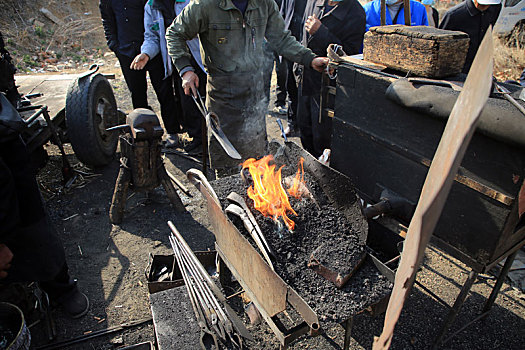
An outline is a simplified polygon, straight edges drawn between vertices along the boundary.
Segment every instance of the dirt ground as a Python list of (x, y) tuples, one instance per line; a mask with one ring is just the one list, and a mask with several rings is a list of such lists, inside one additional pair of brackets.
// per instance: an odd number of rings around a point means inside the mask
[[(214, 239), (202, 197), (183, 175), (187, 170), (198, 165), (177, 155), (168, 155), (165, 160), (167, 168), (191, 190), (192, 198), (180, 193), (187, 212), (177, 213), (171, 208), (165, 192), (159, 187), (148, 197), (143, 193), (130, 193), (123, 223), (119, 225), (110, 225), (108, 213), (118, 167), (116, 159), (108, 167), (97, 169), (84, 169), (95, 175), (82, 178), (68, 191), (61, 191), (60, 162), (55, 146), (49, 145), (50, 161), (39, 174), (38, 179), (53, 221), (64, 243), (71, 274), (79, 280), (79, 287), (90, 297), (91, 307), (87, 315), (78, 320), (71, 320), (58, 310), (54, 312), (59, 341), (129, 322), (151, 318), (145, 274), (150, 254), (169, 254), (171, 250), (168, 238), (169, 229), (166, 222), (171, 219), (194, 250), (205, 250), (213, 248)], [(525, 342), (525, 295), (505, 283), (489, 316), (483, 321), (479, 321), (444, 346), (451, 349), (522, 349)], [(429, 347), (446, 314), (446, 309), (421, 288), (416, 286), (407, 302), (396, 330), (392, 349), (420, 349)], [(418, 279), (451, 305), (468, 274), (468, 268), (460, 262), (434, 247), (428, 247), (424, 268), (418, 273)], [(147, 341), (154, 341), (154, 327), (150, 323), (71, 346), (65, 349), (112, 349)], [(483, 275), (476, 282), (454, 326), (455, 330), (479, 313), (495, 282), (492, 276)], [(382, 327), (383, 315), (375, 318), (362, 314), (355, 318), (350, 349), (370, 349), (374, 335), (379, 335)], [(291, 349), (342, 349), (344, 334), (342, 327), (335, 326), (326, 330), (326, 334), (315, 338), (303, 337), (292, 345)], [(127, 112), (131, 111), (131, 101), (122, 77), (114, 63), (114, 58), (108, 57), (104, 70), (117, 73), (116, 79), (111, 81), (120, 109)], [(259, 339), (265, 339), (264, 344), (252, 348), (277, 349), (278, 344), (268, 327), (264, 324), (255, 328)], [(43, 324), (32, 327), (33, 347), (47, 344)], [(280, 139), (275, 116), (268, 115), (267, 122), (270, 138)], [(72, 162), (77, 162), (70, 147), (66, 147)], [(198, 349), (198, 345), (189, 345), (187, 349)], [(150, 101), (156, 101), (151, 88)], [(173, 322), (178, 322), (177, 316), (173, 314)], [(158, 113), (158, 104), (152, 103)]]
[[(51, 157), (46, 167), (38, 174), (38, 180), (50, 214), (64, 244), (71, 275), (79, 279), (79, 287), (90, 297), (91, 307), (87, 315), (78, 320), (72, 320), (58, 310), (53, 312), (58, 334), (56, 340), (61, 341), (129, 322), (151, 318), (145, 274), (150, 254), (169, 254), (171, 250), (168, 238), (169, 229), (166, 222), (172, 220), (194, 251), (212, 249), (214, 240), (203, 199), (198, 192), (186, 179), (184, 173), (198, 164), (176, 155), (167, 155), (165, 161), (168, 170), (185, 183), (192, 193), (192, 197), (180, 194), (187, 211), (179, 214), (171, 208), (165, 192), (159, 188), (148, 197), (143, 193), (130, 193), (123, 223), (117, 226), (109, 222), (108, 213), (118, 168), (116, 159), (106, 168), (90, 169), (77, 165), (81, 169), (93, 175), (81, 177), (67, 192), (61, 189), (60, 160), (56, 146), (48, 145), (47, 149)], [(128, 113), (132, 109), (129, 94), (113, 55), (107, 52), (102, 39), (96, 0), (75, 1), (5, 0), (1, 4), (0, 23), (3, 34), (7, 33), (8, 47), (22, 69), (40, 71), (63, 71), (70, 73), (94, 63), (102, 64), (102, 72), (116, 73), (116, 79), (111, 81), (119, 108)], [(446, 349), (523, 349), (525, 342), (525, 295), (505, 282), (489, 317), (479, 321), (445, 345)], [(447, 310), (420, 287), (416, 286), (406, 304), (396, 331), (392, 345), (392, 349), (417, 349), (428, 348), (439, 329)], [(465, 265), (435, 247), (428, 247), (424, 268), (418, 273), (418, 280), (450, 304), (454, 301), (469, 271)], [(154, 341), (153, 325), (149, 323), (109, 335), (95, 338), (63, 349), (114, 349), (146, 341)], [(476, 282), (454, 326), (458, 328), (479, 314), (495, 280), (491, 275), (483, 275)], [(363, 314), (355, 318), (350, 349), (370, 349), (374, 337), (380, 334), (384, 316), (373, 317)], [(302, 338), (291, 346), (292, 349), (341, 349), (344, 335), (342, 327), (335, 326), (326, 330), (325, 334), (315, 338)], [(73, 25), (52, 30), (53, 24), (38, 11), (44, 5), (62, 18), (75, 14)], [(278, 344), (268, 327), (264, 324), (253, 328), (262, 344), (252, 348), (277, 349)], [(33, 348), (47, 344), (44, 325), (39, 323), (31, 328)], [(275, 116), (268, 115), (267, 122), (270, 138), (280, 139)], [(155, 110), (159, 111), (153, 89), (149, 89), (150, 101)], [(65, 146), (72, 164), (78, 163), (70, 146)], [(50, 57), (38, 54), (42, 51), (49, 51)], [(197, 345), (190, 344), (186, 349), (198, 349)], [(173, 323), (180, 322), (174, 314)], [(50, 46), (51, 37), (56, 42)], [(509, 76), (517, 77), (516, 71)]]

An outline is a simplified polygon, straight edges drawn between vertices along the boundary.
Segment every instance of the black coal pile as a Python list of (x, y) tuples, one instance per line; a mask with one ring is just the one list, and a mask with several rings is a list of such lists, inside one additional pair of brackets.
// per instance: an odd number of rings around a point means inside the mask
[[(333, 266), (345, 266), (349, 261), (362, 255), (363, 245), (359, 243), (360, 230), (364, 229), (358, 220), (353, 221), (333, 207), (321, 188), (313, 178), (305, 170), (305, 183), (314, 197), (298, 199), (289, 196), (291, 205), (298, 215), (289, 217), (295, 222), (295, 231), (280, 230), (274, 220), (265, 217), (253, 208), (253, 201), (246, 195), (248, 186), (238, 174), (211, 182), (224, 208), (229, 204), (226, 198), (230, 192), (236, 192), (243, 196), (271, 246), (275, 252), (278, 260), (274, 265), (276, 273), (287, 283), (298, 292), (316, 313), (321, 321), (327, 323), (340, 323), (368, 307), (378, 302), (391, 292), (392, 285), (368, 259), (350, 279), (348, 283), (340, 290), (336, 286), (307, 267), (312, 251), (321, 246), (317, 254), (321, 259), (327, 254)], [(228, 217), (251, 242), (249, 235), (237, 217)], [(283, 170), (283, 178), (293, 174), (297, 169), (287, 165)]]

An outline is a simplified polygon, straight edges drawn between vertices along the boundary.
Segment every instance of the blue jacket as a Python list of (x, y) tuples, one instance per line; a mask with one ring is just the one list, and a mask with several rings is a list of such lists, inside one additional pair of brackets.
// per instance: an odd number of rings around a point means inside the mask
[[(370, 27), (380, 26), (380, 0), (374, 0), (374, 1), (367, 3), (364, 7), (366, 15), (366, 31), (370, 30)], [(420, 25), (424, 25), (428, 26), (428, 20), (426, 11), (425, 6), (420, 3), (416, 1), (410, 0), (411, 21), (411, 25), (414, 26)], [(399, 24), (405, 24), (404, 19), (404, 8), (401, 8), (398, 14), (396, 23), (394, 23), (387, 8), (386, 11), (386, 25)]]
[[(152, 59), (160, 53), (163, 60), (165, 71), (165, 78), (171, 76), (174, 67), (168, 54), (165, 36), (166, 28), (172, 23), (175, 16), (179, 14), (185, 6), (189, 4), (190, 0), (175, 1), (175, 0), (162, 1), (154, 0), (149, 0), (146, 4), (144, 10), (144, 41), (141, 47), (141, 52), (147, 54)], [(196, 37), (186, 42), (193, 57), (201, 69), (205, 72), (200, 55), (200, 48), (199, 39)]]

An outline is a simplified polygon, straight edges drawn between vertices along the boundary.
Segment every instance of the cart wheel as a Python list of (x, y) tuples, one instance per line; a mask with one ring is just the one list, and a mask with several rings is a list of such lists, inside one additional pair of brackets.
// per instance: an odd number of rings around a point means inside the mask
[(68, 88), (66, 100), (66, 119), (67, 133), (73, 149), (78, 159), (85, 164), (92, 166), (102, 166), (107, 164), (113, 159), (117, 146), (118, 134), (114, 132), (106, 132), (107, 128), (117, 125), (118, 119), (116, 102), (111, 85), (103, 75), (97, 74), (75, 79)]

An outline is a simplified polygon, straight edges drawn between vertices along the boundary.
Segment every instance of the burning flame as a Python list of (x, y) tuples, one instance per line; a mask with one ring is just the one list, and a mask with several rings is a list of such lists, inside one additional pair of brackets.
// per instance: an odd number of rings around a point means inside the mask
[(288, 189), (289, 194), (298, 199), (300, 198), (302, 194), (300, 190), (301, 186), (301, 184), (304, 184), (304, 167), (303, 169), (304, 158), (301, 157), (299, 163), (298, 169), (295, 176), (292, 186)]
[[(250, 186), (247, 191), (248, 196), (254, 201), (254, 207), (266, 217), (270, 217), (277, 222), (280, 216), (290, 231), (293, 230), (296, 224), (287, 216), (287, 212), (297, 216), (297, 214), (291, 206), (286, 192), (282, 184), (281, 174), (282, 166), (275, 172), (276, 165), (269, 163), (274, 160), (272, 155), (268, 155), (258, 160), (251, 158), (242, 163), (243, 169), (247, 168), (252, 176), (254, 186)], [(300, 182), (304, 180), (303, 160), (302, 157), (299, 163), (300, 167), (297, 172), (289, 192), (293, 196), (298, 198), (300, 195), (298, 190), (300, 186)]]

